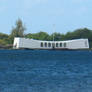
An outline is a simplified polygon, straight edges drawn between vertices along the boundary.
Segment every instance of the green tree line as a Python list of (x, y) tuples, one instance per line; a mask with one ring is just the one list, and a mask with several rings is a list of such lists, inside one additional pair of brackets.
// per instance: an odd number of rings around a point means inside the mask
[(51, 34), (49, 34), (45, 32), (41, 31), (37, 33), (31, 33), (25, 34), (25, 32), (26, 28), (21, 19), (18, 19), (16, 22), (15, 27), (13, 27), (10, 34), (8, 35), (9, 34), (0, 33), (0, 45), (6, 45), (13, 44), (14, 37), (23, 37), (33, 39), (39, 40), (43, 40), (52, 41), (53, 40), (53, 36), (54, 36), (54, 40), (57, 41), (70, 40), (74, 39), (87, 38), (89, 39), (90, 47), (91, 49), (92, 47), (92, 30), (87, 28), (85, 28), (77, 29), (72, 32), (68, 32), (65, 34), (60, 33), (56, 32)]

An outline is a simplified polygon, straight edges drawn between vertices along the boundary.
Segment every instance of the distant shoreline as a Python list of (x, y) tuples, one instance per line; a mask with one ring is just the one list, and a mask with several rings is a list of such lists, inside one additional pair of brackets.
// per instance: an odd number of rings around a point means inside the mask
[(7, 44), (9, 45), (0, 45), (0, 50), (3, 49), (13, 49), (13, 45), (11, 44)]

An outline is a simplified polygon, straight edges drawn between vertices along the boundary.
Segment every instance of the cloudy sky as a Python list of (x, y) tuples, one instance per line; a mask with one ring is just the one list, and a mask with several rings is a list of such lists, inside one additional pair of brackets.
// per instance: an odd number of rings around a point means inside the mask
[(90, 29), (92, 29), (92, 0), (0, 0), (0, 32), (7, 33), (9, 34), (10, 33), (13, 26), (15, 26), (15, 23), (18, 18), (21, 18), (24, 23), (25, 24), (27, 29), (26, 33), (35, 33), (41, 31), (41, 30), (46, 32), (51, 33), (53, 32), (53, 24), (55, 24), (55, 28), (56, 32), (65, 33), (68, 31), (72, 31), (78, 28), (82, 28), (87, 27)]

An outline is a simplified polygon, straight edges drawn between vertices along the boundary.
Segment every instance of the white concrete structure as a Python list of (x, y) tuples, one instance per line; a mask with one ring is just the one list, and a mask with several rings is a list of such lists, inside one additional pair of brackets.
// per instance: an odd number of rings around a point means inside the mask
[(13, 48), (16, 49), (89, 49), (89, 44), (88, 39), (78, 39), (74, 40), (62, 41), (45, 41), (37, 40), (22, 38), (17, 38), (17, 36), (14, 40)]

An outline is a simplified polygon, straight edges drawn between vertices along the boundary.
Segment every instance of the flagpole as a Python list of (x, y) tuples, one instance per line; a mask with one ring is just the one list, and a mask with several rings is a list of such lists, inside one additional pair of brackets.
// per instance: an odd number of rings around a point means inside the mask
[(55, 24), (53, 24), (53, 43), (55, 40), (54, 36), (55, 37), (54, 33), (55, 31)]

